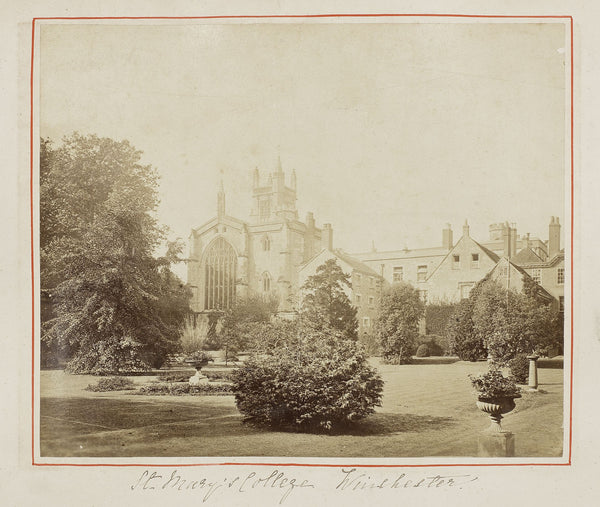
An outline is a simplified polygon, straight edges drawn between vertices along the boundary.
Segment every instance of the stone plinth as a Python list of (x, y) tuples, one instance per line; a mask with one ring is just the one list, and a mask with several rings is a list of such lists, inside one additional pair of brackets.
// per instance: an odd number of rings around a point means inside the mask
[(201, 370), (197, 370), (196, 374), (194, 376), (190, 377), (189, 382), (190, 385), (196, 385), (207, 384), (209, 381), (208, 377), (202, 374)]
[(537, 360), (539, 359), (539, 355), (533, 354), (526, 357), (529, 361), (529, 367), (528, 388), (531, 390), (537, 390), (538, 385), (537, 364)]
[(478, 456), (483, 457), (511, 457), (515, 455), (514, 442), (514, 434), (510, 432), (497, 432), (485, 431), (480, 434), (478, 440)]

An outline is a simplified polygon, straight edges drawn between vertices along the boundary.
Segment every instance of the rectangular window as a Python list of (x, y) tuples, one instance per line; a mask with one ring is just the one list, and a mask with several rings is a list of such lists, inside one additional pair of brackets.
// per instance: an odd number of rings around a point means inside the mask
[(356, 294), (355, 299), (357, 305), (360, 305), (361, 301), (361, 296), (360, 294)]
[(374, 298), (373, 296), (369, 296), (368, 300), (370, 308), (371, 307), (375, 306), (374, 305)]
[(370, 286), (373, 287), (374, 285), (374, 278), (372, 277), (370, 277)]
[(370, 326), (370, 318), (368, 317), (363, 317), (363, 327), (365, 328), (369, 328)]
[(564, 284), (564, 268), (558, 268), (557, 273), (557, 284), (561, 285)]
[(532, 278), (536, 283), (541, 284), (542, 282), (542, 273), (541, 269), (533, 269), (532, 272)]
[(403, 267), (394, 267), (393, 270), (393, 281), (394, 283), (401, 282), (403, 279)]
[(564, 296), (559, 296), (559, 310), (560, 312), (564, 312)]
[(473, 253), (475, 254), (471, 254), (471, 267), (472, 269), (476, 269), (479, 268), (479, 254), (477, 253)]
[(460, 267), (460, 256), (458, 255), (453, 255), (453, 260), (452, 269), (459, 269)]
[(427, 290), (419, 290), (419, 295), (422, 302), (427, 303)]
[(417, 269), (417, 280), (418, 282), (422, 282), (426, 281), (427, 275), (427, 265), (419, 265)]

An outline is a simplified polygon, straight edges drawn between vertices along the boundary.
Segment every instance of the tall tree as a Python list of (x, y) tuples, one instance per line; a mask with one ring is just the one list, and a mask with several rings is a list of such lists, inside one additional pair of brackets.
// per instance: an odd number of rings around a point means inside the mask
[(375, 329), (381, 344), (384, 361), (394, 364), (401, 364), (409, 362), (414, 351), (418, 332), (419, 321), (425, 315), (425, 305), (421, 299), (417, 290), (408, 283), (399, 283), (393, 285), (385, 290), (381, 297), (378, 315), (375, 324)]
[(188, 309), (189, 294), (181, 282), (170, 270), (170, 265), (177, 260), (182, 248), (181, 244), (171, 244), (165, 256), (156, 257), (154, 253), (164, 239), (164, 230), (157, 222), (155, 212), (158, 205), (158, 175), (152, 167), (140, 163), (141, 154), (126, 141), (118, 142), (105, 138), (72, 134), (55, 150), (48, 140), (42, 140), (40, 167), (40, 253), (42, 291), (49, 295), (52, 310), (50, 319), (43, 323), (42, 338), (47, 344), (67, 348), (72, 357), (67, 367), (73, 372), (99, 373), (146, 369), (159, 366), (178, 344), (180, 326)]
[(301, 310), (301, 317), (307, 322), (318, 328), (324, 325), (342, 332), (345, 338), (356, 340), (358, 335), (357, 309), (351, 304), (350, 300), (344, 291), (344, 287), (351, 288), (350, 276), (344, 273), (334, 258), (330, 259), (317, 268), (315, 275), (309, 276), (302, 288), (304, 295)]

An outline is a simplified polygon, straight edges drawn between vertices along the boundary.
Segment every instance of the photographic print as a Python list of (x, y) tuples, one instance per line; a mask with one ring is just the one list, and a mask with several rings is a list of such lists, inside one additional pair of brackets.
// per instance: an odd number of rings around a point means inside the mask
[(570, 461), (572, 172), (570, 18), (414, 16), (282, 17), (219, 19), (40, 19), (35, 22), (32, 70), (35, 315), (34, 338), (34, 460), (40, 463), (76, 463), (84, 457), (102, 463), (121, 458), (197, 461), (235, 457), (288, 461), (386, 459), (391, 463), (479, 463), (492, 457), (503, 463), (564, 463)]

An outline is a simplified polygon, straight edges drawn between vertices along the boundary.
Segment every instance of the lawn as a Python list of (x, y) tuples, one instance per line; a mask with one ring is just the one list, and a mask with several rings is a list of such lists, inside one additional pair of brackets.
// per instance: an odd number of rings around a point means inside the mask
[[(489, 424), (488, 417), (476, 408), (467, 375), (485, 370), (485, 363), (458, 362), (453, 364), (392, 366), (376, 364), (385, 381), (383, 406), (346, 434), (320, 435), (264, 430), (245, 424), (236, 409), (233, 396), (141, 396), (126, 392), (99, 393), (84, 391), (86, 385), (97, 382), (97, 377), (69, 375), (60, 371), (41, 371), (40, 400), (40, 447), (42, 457), (67, 456), (164, 456), (296, 456), (343, 457), (477, 456), (477, 434)], [(543, 369), (539, 371), (540, 392), (524, 393), (515, 410), (504, 417), (503, 426), (515, 433), (517, 456), (561, 456), (563, 437), (563, 370)], [(131, 377), (137, 385), (150, 381), (148, 377)]]

